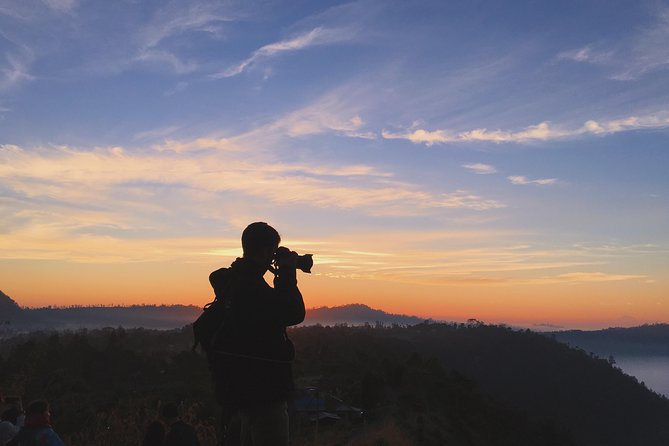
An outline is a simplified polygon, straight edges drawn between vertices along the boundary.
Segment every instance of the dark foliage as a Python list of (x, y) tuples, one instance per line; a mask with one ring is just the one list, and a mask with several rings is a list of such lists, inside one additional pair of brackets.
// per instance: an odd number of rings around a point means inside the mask
[[(295, 372), (298, 387), (315, 387), (369, 413), (368, 422), (345, 421), (319, 427), (293, 413), (293, 444), (482, 445), (666, 445), (669, 441), (669, 402), (650, 392), (634, 380), (602, 360), (538, 334), (476, 324), (467, 325), (421, 324), (410, 327), (377, 326), (304, 327), (290, 331), (297, 349)], [(5, 340), (0, 345), (0, 392), (23, 395), (24, 399), (45, 398), (52, 403), (56, 430), (72, 445), (138, 445), (145, 428), (156, 416), (160, 401), (178, 401), (187, 421), (196, 426), (203, 445), (213, 445), (218, 410), (212, 398), (209, 376), (204, 358), (189, 351), (192, 341), (190, 327), (168, 331), (110, 329), (59, 333), (34, 333)]]

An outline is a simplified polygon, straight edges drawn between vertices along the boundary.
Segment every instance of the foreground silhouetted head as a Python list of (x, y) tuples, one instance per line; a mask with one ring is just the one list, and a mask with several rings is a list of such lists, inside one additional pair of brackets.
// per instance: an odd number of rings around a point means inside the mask
[(281, 238), (278, 232), (271, 226), (264, 222), (254, 222), (246, 227), (242, 234), (242, 245), (245, 257), (265, 256), (268, 252), (272, 255), (280, 243)]
[(0, 420), (4, 421), (8, 421), (15, 425), (17, 424), (18, 417), (21, 415), (21, 411), (18, 407), (14, 406), (12, 406), (4, 410), (0, 416)]
[(160, 413), (161, 416), (164, 420), (168, 421), (176, 419), (179, 417), (179, 413), (177, 403), (169, 402), (162, 407)]
[(31, 402), (28, 407), (26, 414), (31, 415), (44, 414), (49, 412), (50, 408), (49, 403), (45, 400), (37, 400)]

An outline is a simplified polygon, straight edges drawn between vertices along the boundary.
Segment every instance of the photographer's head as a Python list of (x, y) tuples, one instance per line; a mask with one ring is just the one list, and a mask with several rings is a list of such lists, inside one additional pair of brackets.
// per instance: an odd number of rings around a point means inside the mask
[(276, 250), (280, 244), (281, 238), (279, 234), (275, 229), (264, 222), (257, 222), (249, 224), (242, 234), (242, 245), (244, 258), (252, 259), (269, 266)]

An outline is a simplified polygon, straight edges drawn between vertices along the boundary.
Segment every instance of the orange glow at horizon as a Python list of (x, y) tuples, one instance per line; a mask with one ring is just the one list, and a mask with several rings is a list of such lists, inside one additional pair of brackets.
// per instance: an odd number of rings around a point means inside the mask
[[(319, 265), (317, 256), (313, 275), (299, 273), (298, 281), (308, 308), (361, 303), (387, 312), (411, 315), (438, 320), (463, 321), (472, 317), (489, 323), (505, 323), (524, 326), (547, 324), (566, 327), (597, 328), (619, 325), (634, 325), (669, 321), (669, 306), (663, 298), (667, 289), (667, 283), (629, 280), (554, 283), (549, 285), (542, 283), (492, 284), (451, 283), (443, 284), (417, 281), (409, 275), (403, 278), (346, 277), (327, 265)], [(197, 262), (106, 263), (102, 264), (49, 261), (3, 262), (0, 277), (3, 291), (24, 307), (85, 305), (180, 304), (203, 305), (214, 297), (207, 280), (209, 273), (217, 268), (227, 266), (234, 257), (204, 258)]]

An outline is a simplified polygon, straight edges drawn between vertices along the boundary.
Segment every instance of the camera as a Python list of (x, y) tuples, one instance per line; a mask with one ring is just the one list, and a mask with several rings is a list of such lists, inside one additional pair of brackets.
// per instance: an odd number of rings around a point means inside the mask
[(285, 247), (279, 247), (275, 252), (273, 262), (276, 267), (280, 267), (282, 263), (292, 258), (296, 258), (296, 268), (306, 273), (311, 273), (311, 269), (313, 265), (313, 254), (309, 254), (299, 255), (296, 252), (292, 251)]

